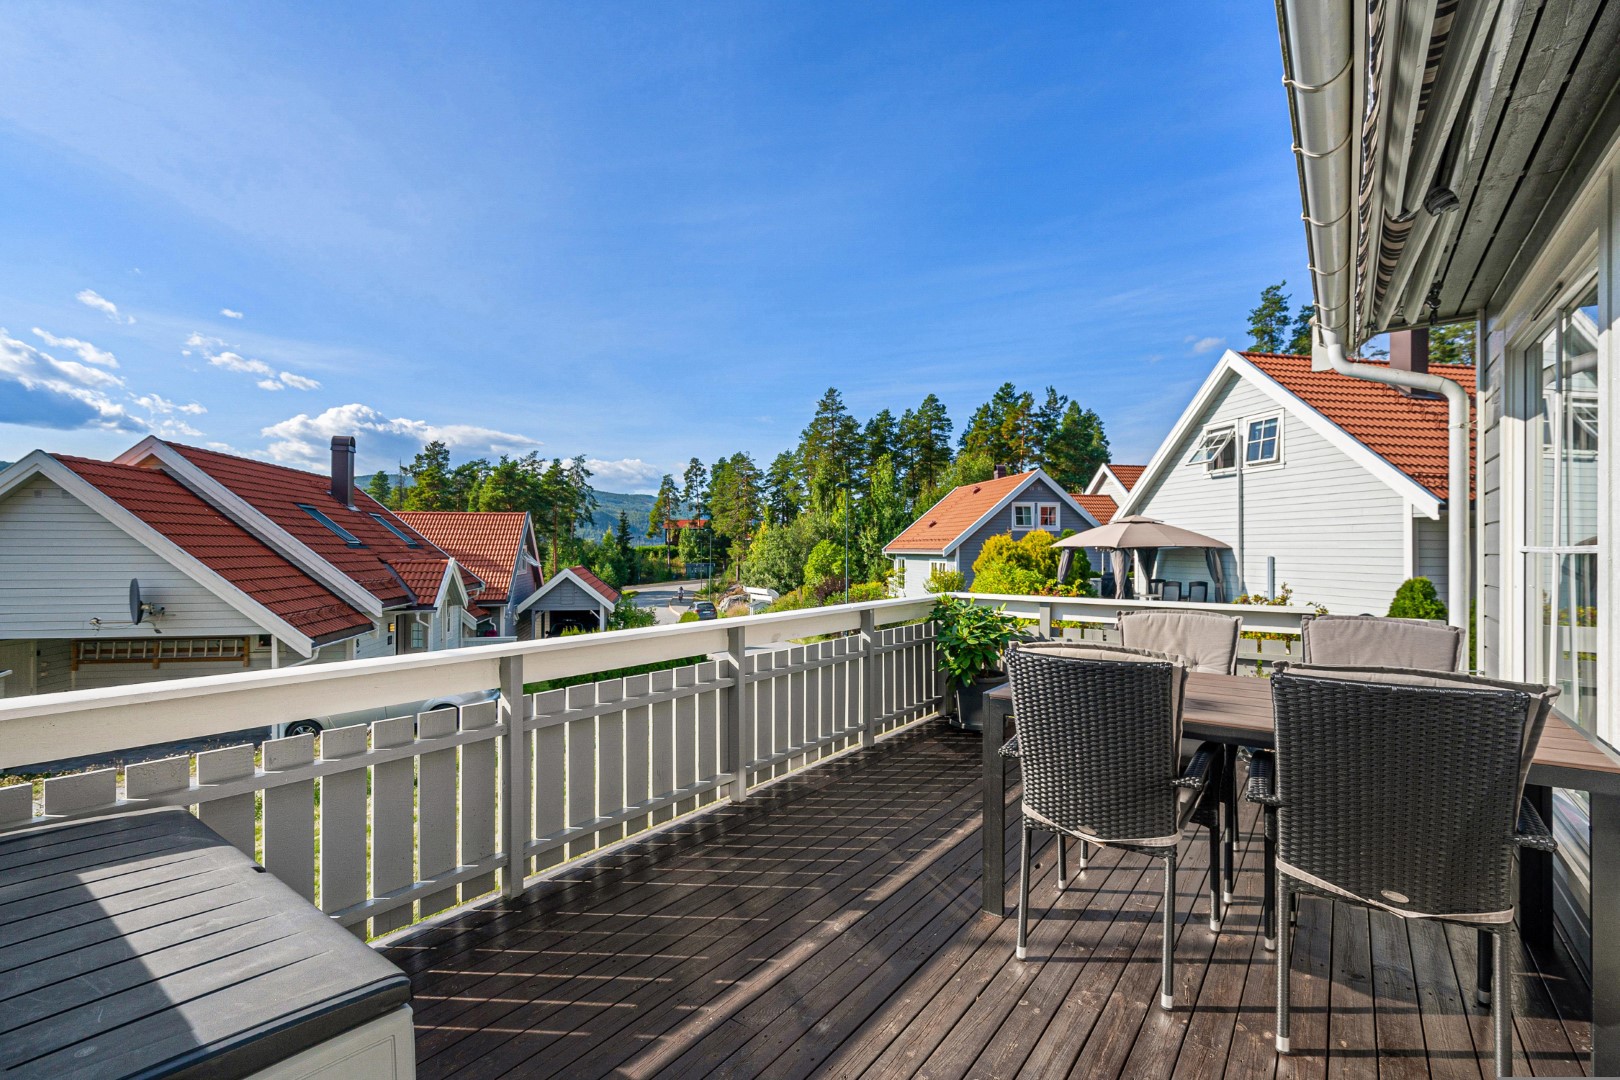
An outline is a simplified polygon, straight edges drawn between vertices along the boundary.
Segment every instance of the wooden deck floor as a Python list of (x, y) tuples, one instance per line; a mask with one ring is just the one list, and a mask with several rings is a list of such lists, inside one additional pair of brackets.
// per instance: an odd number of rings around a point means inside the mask
[[(1279, 1060), (1272, 1050), (1274, 968), (1259, 941), (1260, 850), (1247, 817), (1237, 899), (1219, 936), (1209, 931), (1203, 882), (1207, 844), (1189, 841), (1178, 883), (1177, 1009), (1170, 1015), (1157, 1009), (1160, 871), (1144, 857), (1103, 852), (1085, 876), (1057, 895), (1050, 846), (1039, 852), (1029, 961), (1013, 960), (1013, 922), (979, 913), (978, 739), (932, 724), (668, 832), (528, 892), (518, 904), (494, 903), (423, 931), (387, 952), (414, 980), (419, 1068), (421, 1077), (755, 1076), (1396, 1077), (1490, 1077), (1488, 1016), (1473, 1006), (1474, 936), (1316, 900), (1304, 901), (1295, 956), (1293, 1056)], [(1587, 990), (1562, 954), (1537, 955), (1521, 962), (1516, 1040), (1519, 1075), (1580, 1075), (1586, 1066)]]

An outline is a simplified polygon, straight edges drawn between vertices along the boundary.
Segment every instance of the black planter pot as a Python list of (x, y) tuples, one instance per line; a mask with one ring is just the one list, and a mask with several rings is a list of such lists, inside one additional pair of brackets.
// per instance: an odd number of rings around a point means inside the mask
[(955, 724), (965, 731), (983, 731), (985, 727), (985, 694), (1005, 683), (1006, 677), (1000, 674), (979, 677), (969, 684), (956, 687), (956, 709)]

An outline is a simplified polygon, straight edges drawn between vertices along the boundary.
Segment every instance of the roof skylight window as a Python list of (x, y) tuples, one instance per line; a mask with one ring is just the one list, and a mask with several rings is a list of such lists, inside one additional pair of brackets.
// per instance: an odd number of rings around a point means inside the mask
[(381, 514), (376, 512), (372, 512), (368, 515), (399, 538), (407, 547), (414, 548), (421, 547), (420, 543), (395, 525)]
[(296, 504), (298, 508), (306, 513), (337, 536), (349, 547), (364, 547), (362, 541), (357, 537), (330, 518), (322, 511), (313, 506), (306, 504)]

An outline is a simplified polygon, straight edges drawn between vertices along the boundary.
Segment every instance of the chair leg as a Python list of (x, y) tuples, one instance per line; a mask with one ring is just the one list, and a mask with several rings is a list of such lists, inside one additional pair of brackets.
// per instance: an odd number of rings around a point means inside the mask
[(1276, 846), (1275, 831), (1269, 819), (1273, 812), (1269, 806), (1265, 812), (1268, 818), (1263, 846), (1264, 854), (1262, 917), (1262, 928), (1263, 944), (1266, 950), (1275, 951), (1277, 944)]
[(1058, 878), (1058, 887), (1059, 891), (1066, 889), (1068, 881), (1067, 836), (1061, 833), (1056, 833), (1055, 835), (1058, 852), (1058, 863), (1059, 867)]
[[(1279, 1054), (1288, 1054), (1290, 1050), (1290, 980), (1292, 933), (1286, 926), (1281, 932), (1281, 947), (1277, 950), (1275, 958), (1276, 974), (1276, 1047)], [(1291, 896), (1286, 882), (1277, 874), (1276, 887), (1283, 901), (1287, 903)]]
[(1030, 892), (1030, 873), (1032, 830), (1026, 818), (1021, 831), (1019, 891), (1019, 901), (1017, 923), (1016, 957), (1020, 960), (1026, 959), (1027, 954), (1028, 909)]
[(1228, 745), (1224, 748), (1222, 765), (1221, 792), (1224, 809), (1224, 856), (1223, 867), (1224, 881), (1222, 893), (1223, 902), (1228, 904), (1232, 902), (1235, 890), (1235, 852), (1238, 830), (1237, 785), (1237, 750), (1235, 746)]
[(1171, 1011), (1174, 1006), (1174, 975), (1173, 956), (1176, 915), (1175, 907), (1176, 853), (1173, 847), (1165, 860), (1164, 902), (1163, 913), (1162, 978), (1160, 1006), (1164, 1011)]
[(1511, 1033), (1512, 1017), (1512, 968), (1513, 956), (1517, 951), (1516, 931), (1513, 924), (1505, 924), (1496, 932), (1488, 935), (1492, 940), (1495, 969), (1500, 986), (1495, 989), (1492, 1003), (1495, 1052), (1495, 1068), (1499, 1076), (1509, 1077), (1513, 1075), (1513, 1063)]
[(1209, 926), (1212, 931), (1217, 933), (1221, 930), (1223, 909), (1220, 868), (1221, 850), (1220, 828), (1212, 826), (1209, 830), (1210, 860), (1210, 905)]
[(1476, 931), (1476, 971), (1477, 975), (1476, 994), (1476, 1003), (1483, 1007), (1489, 1007), (1492, 1001), (1493, 991), (1493, 958), (1495, 935), (1489, 931), (1482, 929)]
[(1078, 869), (1082, 876), (1087, 868), (1090, 854), (1089, 845), (1088, 841), (1082, 840), (1079, 846)]

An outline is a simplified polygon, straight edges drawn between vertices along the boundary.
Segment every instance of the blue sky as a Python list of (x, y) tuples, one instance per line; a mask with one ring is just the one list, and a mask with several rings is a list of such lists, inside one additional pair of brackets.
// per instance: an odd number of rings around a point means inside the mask
[(1037, 391), (1049, 382), (1103, 415), (1119, 461), (1145, 461), (1227, 342), (1242, 345), (1245, 316), (1263, 285), (1286, 276), (1304, 298), (1304, 252), (1273, 10), (1255, 3), (877, 4), (79, 4), (54, 2), (0, 8), (0, 461), (38, 448), (108, 457), (149, 431), (296, 464), (319, 464), (331, 434), (357, 433), (363, 468), (388, 464), (435, 436), (461, 458), (507, 451), (589, 456), (604, 490), (645, 490), (694, 454), (710, 461), (742, 448), (764, 461), (794, 442), (820, 392), (836, 384), (860, 417), (939, 394), (958, 423), (1004, 379)]

